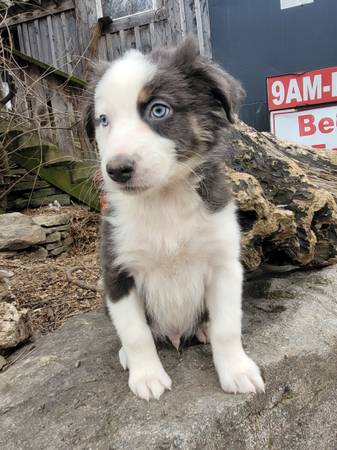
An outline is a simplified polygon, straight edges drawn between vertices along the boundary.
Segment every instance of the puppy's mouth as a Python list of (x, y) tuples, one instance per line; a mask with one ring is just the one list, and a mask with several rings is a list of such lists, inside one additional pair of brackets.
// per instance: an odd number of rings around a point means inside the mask
[(130, 184), (126, 183), (126, 184), (120, 186), (121, 191), (125, 192), (126, 193), (134, 194), (141, 193), (149, 189), (150, 186), (142, 185), (138, 185)]

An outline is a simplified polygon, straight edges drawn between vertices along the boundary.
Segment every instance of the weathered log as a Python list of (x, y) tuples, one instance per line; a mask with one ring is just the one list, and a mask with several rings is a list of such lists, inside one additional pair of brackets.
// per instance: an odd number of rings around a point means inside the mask
[(315, 150), (278, 140), (270, 133), (261, 133), (240, 122), (236, 126), (226, 129), (227, 149), (226, 160), (230, 176), (233, 182), (234, 192), (239, 204), (239, 215), (242, 231), (242, 260), (247, 270), (256, 270), (263, 264), (301, 266), (323, 266), (337, 262), (337, 207), (335, 199), (337, 198), (337, 159), (331, 151), (324, 156)]

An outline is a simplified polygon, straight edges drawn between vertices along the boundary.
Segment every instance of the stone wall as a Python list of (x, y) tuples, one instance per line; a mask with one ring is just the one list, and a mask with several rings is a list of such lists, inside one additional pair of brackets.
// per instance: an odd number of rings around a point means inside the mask
[(6, 212), (23, 210), (28, 207), (31, 208), (36, 208), (53, 204), (64, 206), (70, 205), (70, 196), (46, 181), (41, 179), (35, 174), (31, 173), (27, 170), (13, 163), (5, 180), (5, 188), (13, 186), (7, 196), (7, 205)]
[(15, 253), (28, 252), (37, 258), (54, 257), (66, 253), (69, 247), (72, 243), (72, 238), (70, 234), (70, 215), (63, 213), (52, 215), (44, 214), (31, 217), (17, 212), (0, 215), (0, 255), (5, 253), (15, 255)]

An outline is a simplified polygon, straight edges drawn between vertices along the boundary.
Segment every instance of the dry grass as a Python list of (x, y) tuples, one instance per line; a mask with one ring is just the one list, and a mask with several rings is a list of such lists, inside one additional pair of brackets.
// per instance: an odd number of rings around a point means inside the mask
[[(99, 218), (98, 214), (92, 213), (83, 208), (65, 208), (61, 210), (71, 214), (72, 220), (71, 232), (74, 239), (74, 243), (68, 255), (64, 257), (50, 258), (40, 261), (36, 261), (27, 253), (13, 259), (5, 259), (0, 256), (0, 269), (6, 269), (11, 271), (15, 274), (10, 280), (11, 289), (10, 295), (5, 301), (12, 301), (19, 309), (28, 308), (31, 312), (31, 319), (34, 334), (41, 334), (49, 332), (57, 328), (68, 318), (78, 313), (92, 310), (101, 307), (101, 296), (99, 292), (83, 289), (67, 281), (66, 270), (79, 265), (82, 269), (75, 272), (74, 277), (90, 285), (96, 285), (100, 275), (98, 247), (98, 232)], [(37, 210), (31, 210), (28, 214), (48, 213), (53, 215), (57, 212), (45, 208)]]

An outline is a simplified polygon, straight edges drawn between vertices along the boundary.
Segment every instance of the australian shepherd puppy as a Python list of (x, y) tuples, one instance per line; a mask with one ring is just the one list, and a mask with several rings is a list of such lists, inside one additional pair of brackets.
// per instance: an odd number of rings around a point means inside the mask
[[(222, 130), (233, 122), (243, 91), (239, 83), (219, 67), (199, 55), (195, 43), (190, 39), (175, 49), (154, 51), (148, 56), (132, 49), (119, 59), (105, 65), (95, 87), (92, 115), (108, 206), (104, 214), (102, 226), (102, 259), (106, 306), (121, 342), (119, 356), (123, 369), (129, 368), (129, 386), (132, 392), (143, 399), (159, 398), (166, 389), (171, 389), (171, 380), (160, 361), (155, 344), (156, 339), (169, 339), (177, 349), (183, 340), (196, 335), (200, 341), (211, 343), (214, 362), (221, 386), (225, 392), (240, 393), (264, 391), (264, 384), (257, 366), (246, 354), (241, 344), (241, 314), (242, 268), (240, 262), (240, 233), (229, 183), (223, 166), (227, 153)], [(88, 121), (88, 131), (93, 130), (92, 124)]]

